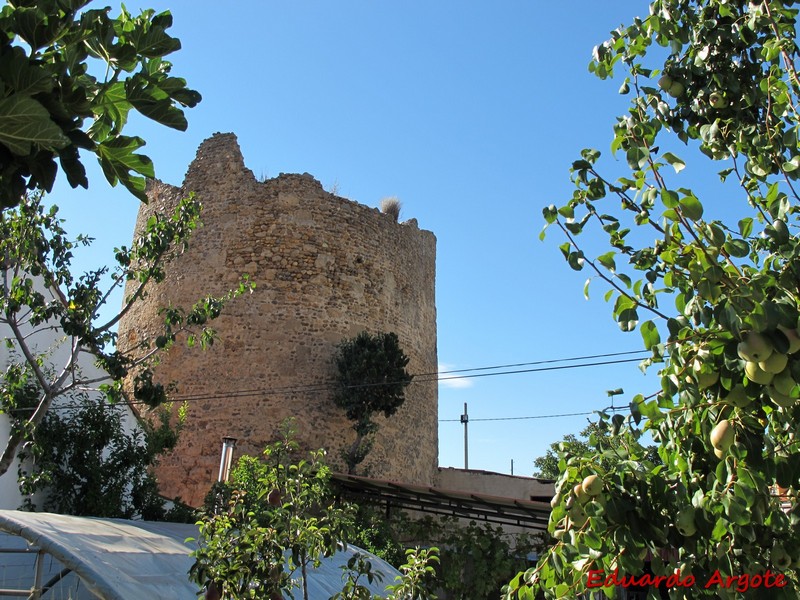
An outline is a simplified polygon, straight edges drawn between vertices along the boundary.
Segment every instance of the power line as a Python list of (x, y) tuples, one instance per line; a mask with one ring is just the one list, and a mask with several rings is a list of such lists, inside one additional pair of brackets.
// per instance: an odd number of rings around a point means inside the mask
[[(456, 373), (465, 373), (523, 366), (528, 366), (585, 360), (618, 356), (647, 353), (645, 350), (623, 352), (611, 353), (520, 363), (418, 374), (414, 374), (411, 383), (452, 380), (534, 372), (582, 367), (587, 366), (599, 366), (629, 362), (637, 362), (640, 358), (615, 361), (608, 361), (575, 365), (564, 365), (553, 367), (507, 371), (502, 371), (494, 373), (479, 373), (449, 377), (440, 376)], [(276, 388), (260, 388), (227, 392), (223, 395), (218, 394), (210, 395), (203, 394), (175, 395), (174, 400), (216, 399), (226, 397), (242, 397), (264, 393), (268, 395), (279, 393), (304, 393), (326, 391), (337, 385), (336, 382), (330, 381), (302, 386), (288, 386)], [(354, 389), (390, 385), (399, 382), (376, 382), (347, 386), (350, 389)]]
[[(586, 416), (594, 414), (597, 411), (592, 411), (588, 412), (567, 413), (548, 415), (525, 416), (519, 417), (478, 418), (469, 417), (469, 422), (488, 421), (502, 421), (527, 420), (553, 418), (580, 416)], [(461, 422), (461, 419), (440, 419), (439, 422)]]
[(647, 350), (632, 351), (609, 353), (559, 359), (553, 359), (530, 362), (512, 364), (508, 364), (489, 367), (482, 367), (466, 369), (442, 371), (437, 372), (438, 375), (466, 372), (489, 370), (504, 368), (512, 368), (526, 366), (583, 360), (587, 360), (599, 358), (604, 358), (627, 355), (649, 353)]
[[(262, 388), (246, 390), (237, 390), (220, 394), (210, 394), (176, 395), (171, 398), (176, 401), (190, 401), (246, 397), (256, 395), (297, 394), (327, 391), (337, 386), (336, 382), (331, 381), (303, 386), (290, 386), (278, 388)], [(415, 375), (410, 384), (484, 377), (561, 370), (637, 362), (639, 358), (626, 359), (569, 365), (564, 365), (517, 370), (504, 371), (447, 377), (439, 377), (434, 374)], [(346, 386), (349, 389), (360, 389), (394, 384), (399, 382), (377, 382)]]
[(493, 376), (498, 375), (518, 374), (523, 373), (538, 372), (559, 370), (595, 366), (600, 366), (633, 362), (638, 362), (641, 358), (634, 358), (632, 359), (625, 359), (613, 361), (606, 361), (594, 363), (585, 363), (577, 365), (564, 365), (551, 367), (547, 367), (491, 373), (483, 373), (450, 377), (438, 378), (437, 381), (444, 381), (454, 379), (462, 379)]
[[(519, 369), (487, 373), (475, 371), (484, 371), (521, 366), (550, 365), (554, 363), (575, 361), (646, 353), (646, 350), (632, 351), (600, 354), (503, 365), (418, 374), (414, 375), (411, 383), (424, 383), (527, 373), (551, 371), (637, 362), (641, 358), (634, 358), (587, 363), (550, 366), (526, 369)], [(294, 395), (328, 391), (338, 386), (333, 380), (316, 384), (270, 388), (260, 388), (228, 391), (224, 393), (204, 394), (178, 394), (170, 398), (171, 401), (190, 402), (202, 400), (229, 399), (261, 395), (267, 396), (279, 394)], [(377, 382), (347, 386), (350, 389), (368, 388), (394, 384), (399, 382)], [(55, 409), (79, 408), (82, 404), (60, 404)], [(130, 400), (129, 405), (147, 405), (142, 401)], [(441, 377), (453, 373), (473, 373), (469, 374)]]

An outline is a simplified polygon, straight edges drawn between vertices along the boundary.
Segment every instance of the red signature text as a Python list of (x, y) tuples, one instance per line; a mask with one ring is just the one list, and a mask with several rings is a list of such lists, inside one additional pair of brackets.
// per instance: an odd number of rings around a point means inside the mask
[[(681, 577), (678, 572), (668, 576), (647, 574), (637, 576), (627, 575), (620, 575), (617, 568), (611, 573), (607, 574), (601, 570), (590, 570), (588, 573), (587, 588), (595, 588), (617, 586), (625, 588), (630, 587), (644, 587), (689, 588), (698, 585), (694, 575), (688, 575)], [(743, 574), (731, 576), (724, 576), (716, 569), (703, 585), (704, 589), (717, 588), (734, 589), (739, 592), (744, 592), (750, 589), (761, 588), (782, 588), (788, 584), (783, 574), (768, 570), (762, 574)]]

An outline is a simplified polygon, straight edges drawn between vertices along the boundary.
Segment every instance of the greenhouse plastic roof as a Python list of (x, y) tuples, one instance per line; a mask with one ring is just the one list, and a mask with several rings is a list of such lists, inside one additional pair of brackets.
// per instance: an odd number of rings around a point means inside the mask
[[(185, 540), (199, 536), (195, 525), (76, 517), (56, 514), (0, 510), (0, 531), (23, 538), (28, 544), (49, 554), (80, 577), (87, 589), (103, 600), (150, 600), (154, 598), (197, 599), (199, 592), (198, 587), (189, 581), (187, 574), (194, 560), (188, 555), (197, 545)], [(325, 559), (320, 567), (309, 572), (309, 596), (315, 600), (327, 600), (342, 587), (342, 567), (355, 552), (366, 554), (374, 569), (383, 574), (382, 584), (376, 580), (371, 587), (372, 593), (383, 594), (386, 585), (391, 584), (398, 571), (377, 557), (351, 546), (329, 559)], [(20, 549), (20, 545), (6, 535), (0, 545)]]

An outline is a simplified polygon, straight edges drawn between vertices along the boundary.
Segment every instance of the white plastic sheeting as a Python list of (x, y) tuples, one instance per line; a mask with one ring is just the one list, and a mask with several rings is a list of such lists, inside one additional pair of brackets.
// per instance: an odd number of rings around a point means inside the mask
[[(0, 589), (16, 587), (30, 590), (33, 586), (37, 551), (43, 556), (39, 563), (42, 570), (37, 587), (50, 584), (41, 596), (42, 600), (98, 598), (108, 600), (196, 599), (200, 592), (197, 586), (189, 581), (187, 574), (194, 560), (188, 555), (196, 546), (196, 542), (186, 542), (187, 538), (197, 538), (198, 532), (194, 525), (74, 517), (55, 514), (0, 510), (0, 531), (10, 535), (0, 536)], [(310, 570), (308, 579), (309, 597), (313, 600), (327, 600), (343, 587), (343, 566), (356, 551), (366, 554), (374, 570), (382, 575), (381, 580), (368, 585), (365, 578), (360, 583), (369, 587), (374, 594), (382, 595), (387, 585), (393, 583), (398, 571), (380, 559), (352, 546), (323, 561), (319, 568)], [(34, 550), (26, 553), (5, 550)]]

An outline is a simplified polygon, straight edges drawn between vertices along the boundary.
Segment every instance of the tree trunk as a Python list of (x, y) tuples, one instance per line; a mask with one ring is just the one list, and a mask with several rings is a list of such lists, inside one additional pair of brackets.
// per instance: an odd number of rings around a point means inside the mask
[(16, 432), (12, 431), (3, 452), (0, 456), (0, 478), (7, 473), (17, 454), (17, 451), (23, 438), (23, 434), (20, 430)]
[(301, 568), (302, 583), (303, 599), (305, 600), (309, 600), (308, 592), (307, 579), (307, 566), (305, 556), (303, 556)]
[(365, 436), (361, 433), (357, 433), (357, 437), (351, 446), (345, 457), (346, 464), (348, 469), (348, 474), (354, 475), (357, 465), (363, 461), (365, 457), (360, 455), (359, 450), (363, 441)]

